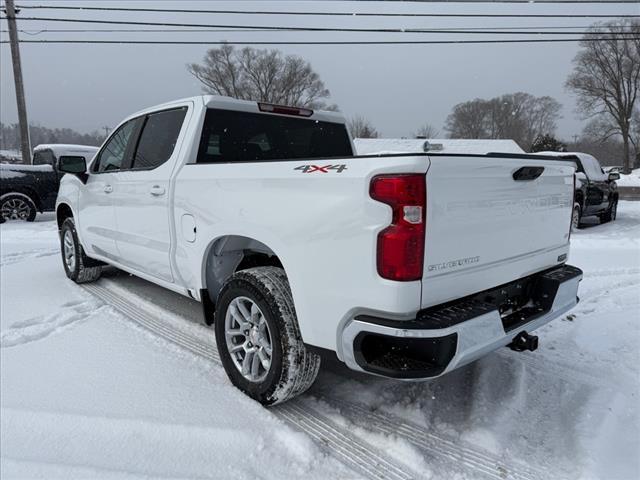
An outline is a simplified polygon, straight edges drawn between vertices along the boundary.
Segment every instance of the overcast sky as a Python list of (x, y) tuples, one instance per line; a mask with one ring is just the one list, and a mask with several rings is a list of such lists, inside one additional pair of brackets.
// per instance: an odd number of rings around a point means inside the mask
[[(554, 97), (564, 105), (557, 134), (566, 139), (582, 130), (583, 122), (575, 111), (575, 100), (564, 88), (578, 44), (552, 44), (478, 45), (278, 46), (284, 53), (300, 55), (310, 62), (331, 92), (331, 99), (346, 116), (361, 114), (368, 118), (384, 137), (408, 136), (424, 123), (431, 123), (443, 133), (444, 121), (454, 104), (478, 97), (488, 98), (505, 93), (521, 91)], [(154, 45), (70, 45), (22, 44), (21, 49), (29, 122), (49, 127), (67, 127), (86, 132), (116, 125), (122, 118), (139, 109), (169, 100), (201, 94), (201, 84), (186, 71), (185, 64), (202, 60), (208, 46)], [(149, 1), (21, 1), (20, 5), (41, 4), (128, 6), (156, 8), (244, 9), (392, 12), (493, 13), (523, 14), (528, 13), (599, 13), (640, 14), (640, 4), (430, 4), (407, 2), (379, 2), (265, 1), (261, 2)], [(297, 26), (392, 27), (418, 28), (441, 27), (589, 26), (593, 19), (381, 18), (262, 16), (192, 14), (84, 12), (25, 9), (17, 16), (135, 20), (202, 23)], [(21, 39), (74, 38), (81, 39), (218, 40), (319, 40), (437, 38), (426, 34), (318, 33), (284, 32), (200, 32), (196, 33), (44, 33), (37, 35), (20, 34)], [(6, 43), (0, 46), (0, 120), (6, 123), (17, 122), (10, 50)], [(42, 29), (131, 28), (126, 26), (93, 25), (18, 21), (18, 28), (34, 32)], [(6, 21), (2, 21), (2, 30), (6, 31)], [(438, 34), (439, 39), (452, 38)]]

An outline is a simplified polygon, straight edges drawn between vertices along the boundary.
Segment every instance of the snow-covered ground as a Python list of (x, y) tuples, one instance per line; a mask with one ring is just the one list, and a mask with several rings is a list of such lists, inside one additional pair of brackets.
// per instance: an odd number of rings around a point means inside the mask
[(589, 226), (573, 234), (571, 262), (584, 270), (580, 303), (570, 315), (539, 330), (541, 344), (537, 352), (518, 354), (505, 349), (438, 380), (425, 383), (404, 383), (355, 374), (328, 360), (311, 392), (285, 405), (266, 410), (233, 388), (218, 363), (212, 331), (199, 324), (199, 304), (128, 275), (113, 270), (87, 289), (66, 280), (60, 263), (54, 217), (42, 215), (32, 224), (10, 222), (0, 226), (0, 408), (0, 478), (205, 478), (324, 479), (333, 478), (534, 479), (565, 478), (640, 479), (640, 202), (621, 202), (616, 223)]

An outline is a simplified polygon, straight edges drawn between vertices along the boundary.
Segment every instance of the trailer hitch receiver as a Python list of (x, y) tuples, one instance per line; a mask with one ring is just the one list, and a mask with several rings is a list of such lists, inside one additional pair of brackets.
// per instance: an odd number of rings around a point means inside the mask
[(538, 347), (538, 336), (528, 334), (526, 331), (522, 331), (518, 333), (511, 343), (507, 346), (511, 349), (515, 351), (520, 352), (527, 350), (530, 351), (535, 351)]

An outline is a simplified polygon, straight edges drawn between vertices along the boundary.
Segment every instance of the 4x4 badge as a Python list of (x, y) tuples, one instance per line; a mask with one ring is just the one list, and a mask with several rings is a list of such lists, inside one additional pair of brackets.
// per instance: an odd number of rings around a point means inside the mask
[(295, 170), (299, 170), (305, 173), (312, 173), (316, 172), (321, 173), (330, 173), (330, 171), (334, 171), (337, 173), (341, 173), (347, 169), (347, 165), (343, 164), (338, 165), (327, 165), (323, 166), (311, 165), (302, 165), (293, 169)]

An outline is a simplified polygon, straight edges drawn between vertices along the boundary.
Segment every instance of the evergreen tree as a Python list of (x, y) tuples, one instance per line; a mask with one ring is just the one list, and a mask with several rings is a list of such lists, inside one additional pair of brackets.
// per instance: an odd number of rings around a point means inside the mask
[(554, 137), (548, 134), (538, 135), (535, 139), (530, 148), (530, 152), (535, 153), (535, 152), (550, 151), (566, 151), (566, 145), (559, 141)]

